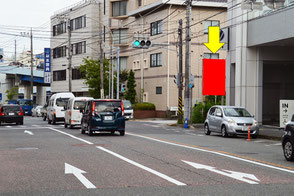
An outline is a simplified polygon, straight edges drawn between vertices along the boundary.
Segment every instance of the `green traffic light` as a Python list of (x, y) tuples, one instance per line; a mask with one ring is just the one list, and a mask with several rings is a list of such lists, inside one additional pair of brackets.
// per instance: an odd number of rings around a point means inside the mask
[(134, 44), (136, 47), (140, 46), (140, 43), (137, 39), (134, 43)]

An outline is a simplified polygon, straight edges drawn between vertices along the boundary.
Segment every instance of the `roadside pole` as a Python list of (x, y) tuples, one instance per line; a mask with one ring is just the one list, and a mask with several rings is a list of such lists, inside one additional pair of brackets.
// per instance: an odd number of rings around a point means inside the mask
[(31, 29), (30, 37), (31, 45), (31, 77), (30, 86), (31, 96), (31, 100), (33, 100), (33, 36), (32, 27)]
[(192, 0), (187, 0), (186, 3), (187, 3), (186, 14), (186, 35), (185, 42), (186, 46), (185, 57), (185, 88), (184, 107), (184, 120), (188, 119), (187, 120), (187, 122), (190, 123), (191, 121), (191, 103), (190, 99), (192, 99), (191, 95), (190, 94), (189, 84), (191, 72), (191, 28), (190, 26), (191, 22), (191, 6)]
[(179, 78), (178, 95), (178, 123), (182, 123), (183, 121), (182, 104), (182, 93), (183, 81), (182, 77), (183, 67), (183, 60), (182, 62), (183, 56), (183, 49), (182, 30), (182, 20), (183, 19), (179, 20), (179, 27), (178, 31), (179, 39), (179, 72), (178, 76)]
[(68, 63), (69, 79), (69, 92), (72, 92), (72, 52), (71, 37), (71, 25), (69, 17), (67, 20), (68, 34)]
[(120, 65), (118, 64), (120, 64), (119, 60), (120, 52), (120, 48), (118, 45), (117, 50), (117, 93), (116, 98), (119, 99), (119, 75)]

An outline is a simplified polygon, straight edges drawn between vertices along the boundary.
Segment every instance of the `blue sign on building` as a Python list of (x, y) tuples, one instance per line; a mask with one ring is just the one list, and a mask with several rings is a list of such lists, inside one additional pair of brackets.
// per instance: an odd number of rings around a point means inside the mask
[(44, 60), (45, 64), (44, 71), (44, 83), (49, 83), (52, 81), (50, 80), (51, 76), (50, 78), (51, 72), (51, 49), (49, 48), (45, 48), (44, 51)]
[(2, 101), (2, 93), (0, 93), (0, 101)]

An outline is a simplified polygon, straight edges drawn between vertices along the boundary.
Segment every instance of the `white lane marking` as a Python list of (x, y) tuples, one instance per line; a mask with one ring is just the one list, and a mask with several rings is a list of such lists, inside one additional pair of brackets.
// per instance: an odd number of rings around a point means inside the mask
[(71, 137), (78, 140), (82, 141), (88, 144), (93, 144), (93, 143), (88, 141), (81, 138), (79, 138), (73, 135), (67, 133), (51, 127), (48, 128), (52, 130), (60, 133)]
[(174, 131), (178, 133), (182, 131)]
[[(31, 129), (38, 129), (43, 128), (41, 129), (47, 128), (51, 128), (49, 127), (30, 127), (28, 128)], [(27, 129), (28, 127), (22, 127), (18, 128), (10, 128), (16, 130)]]
[(283, 144), (279, 143), (274, 143), (276, 144), (269, 144), (264, 146), (281, 146)]
[(91, 183), (83, 174), (83, 173), (87, 173), (86, 172), (69, 164), (65, 163), (65, 174), (73, 174), (86, 188), (91, 189), (96, 188), (96, 186)]
[(155, 128), (160, 128), (160, 126), (156, 125), (148, 125)]
[(202, 137), (200, 136), (205, 136), (201, 134), (196, 135)]
[(187, 133), (185, 134), (196, 136), (196, 134), (191, 133)]
[(139, 135), (131, 133), (127, 133), (127, 135), (129, 135), (146, 139), (154, 141), (171, 145), (181, 147), (195, 150), (203, 152), (205, 152), (218, 155), (229, 158), (241, 161), (250, 163), (261, 166), (269, 168), (286, 172), (294, 174), (294, 171), (292, 170), (287, 169), (270, 165), (246, 159), (237, 157), (235, 156), (222, 153), (208, 150), (202, 149), (197, 147), (193, 147), (181, 144), (174, 143), (165, 141), (158, 139), (147, 137), (148, 136)]
[(25, 148), (16, 148), (16, 150), (36, 150), (40, 148), (27, 147)]
[(179, 186), (185, 186), (187, 185), (170, 177), (166, 175), (156, 171), (152, 169), (138, 163), (122, 156), (118, 154), (107, 149), (100, 146), (96, 146), (96, 148), (97, 148), (112, 155), (125, 161), (142, 169), (147, 171), (160, 177), (166, 180)]
[[(256, 178), (256, 176), (252, 174), (242, 173), (243, 172), (238, 172), (227, 170), (222, 170), (224, 171), (219, 170), (214, 167), (206, 165), (204, 165), (192, 162), (181, 160), (184, 162), (193, 167), (197, 169), (202, 169), (206, 170), (222, 175), (235, 179), (241, 181), (251, 184), (260, 184), (255, 181), (257, 181), (259, 182), (260, 180)], [(245, 179), (246, 178), (248, 179)], [(248, 180), (249, 179), (251, 180)]]
[(30, 131), (26, 130), (23, 132), (30, 135), (34, 135), (35, 134)]
[(257, 143), (261, 143), (266, 141), (257, 140), (259, 141), (253, 141), (253, 142)]
[(40, 125), (31, 125), (34, 127), (38, 127), (42, 125)]
[(7, 128), (11, 128), (13, 126), (4, 126)]
[[(104, 151), (109, 153), (130, 163), (136, 166), (152, 173), (173, 183), (180, 186), (184, 186), (187, 185), (183, 183), (176, 180), (161, 173), (149, 168), (142, 165), (124, 157), (106, 149), (102, 147), (96, 146), (96, 148), (97, 148)], [(94, 144), (90, 142), (83, 139), (79, 138), (67, 133), (53, 128), (48, 128), (52, 130), (60, 133), (71, 137), (78, 140), (82, 141), (88, 144)]]
[(64, 125), (60, 125), (58, 126), (64, 127)]

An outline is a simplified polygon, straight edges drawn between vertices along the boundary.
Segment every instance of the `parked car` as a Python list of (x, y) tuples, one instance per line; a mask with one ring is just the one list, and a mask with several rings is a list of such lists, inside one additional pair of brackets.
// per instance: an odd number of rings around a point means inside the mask
[(95, 131), (98, 131), (109, 132), (113, 134), (117, 131), (119, 132), (121, 136), (125, 135), (125, 126), (124, 109), (123, 104), (121, 100), (107, 99), (96, 99), (94, 100), (89, 100), (86, 105), (85, 110), (83, 114), (81, 125), (81, 133), (84, 134), (87, 130), (88, 134), (88, 135), (92, 136)]
[(19, 105), (11, 104), (7, 104), (0, 106), (0, 126), (2, 122), (9, 123), (14, 123), (18, 124), (23, 125), (24, 120), (23, 119), (24, 114), (22, 109)]
[(227, 137), (229, 135), (247, 135), (248, 133), (248, 129), (250, 126), (250, 133), (252, 138), (256, 138), (259, 134), (259, 127), (257, 122), (254, 118), (254, 116), (249, 113), (245, 108), (232, 106), (214, 106), (209, 109), (209, 110), (207, 114), (207, 117), (204, 124), (204, 133), (209, 136), (211, 132), (217, 132), (221, 133), (223, 137)]
[(47, 117), (47, 110), (48, 104), (46, 103), (41, 109), (41, 114), (43, 121), (46, 121)]
[(34, 116), (39, 117), (41, 116), (41, 110), (43, 106), (35, 106), (32, 110), (32, 117), (36, 117)]
[(48, 124), (52, 124), (50, 123), (56, 124), (56, 122), (60, 121), (64, 121), (65, 113), (65, 106), (66, 106), (69, 99), (75, 97), (73, 94), (74, 93), (56, 93), (50, 97), (49, 103), (47, 109), (47, 116)]
[(125, 119), (128, 120), (133, 118), (133, 108), (131, 102), (128, 100), (124, 100), (122, 101), (123, 103), (125, 115)]
[(94, 98), (86, 97), (73, 97), (75, 98), (70, 98), (68, 102), (67, 103), (65, 114), (65, 119), (64, 126), (66, 129), (68, 125), (69, 125), (71, 129), (75, 126), (77, 125), (81, 125), (81, 121), (83, 113), (82, 113), (88, 100), (92, 100)]
[(291, 121), (288, 122), (285, 126), (284, 131), (285, 131), (283, 136), (282, 137), (282, 145), (284, 156), (287, 161), (294, 161), (294, 127), (294, 116), (293, 114)]

